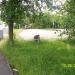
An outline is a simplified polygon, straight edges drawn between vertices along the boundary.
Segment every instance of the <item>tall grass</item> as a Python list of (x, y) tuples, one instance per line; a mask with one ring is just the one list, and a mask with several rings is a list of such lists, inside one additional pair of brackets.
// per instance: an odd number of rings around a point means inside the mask
[(64, 67), (63, 64), (72, 64), (74, 65), (75, 63), (75, 51), (74, 46), (72, 49), (72, 46), (68, 43), (61, 41), (50, 41), (52, 42), (44, 41), (39, 42), (41, 43), (36, 43), (32, 41), (26, 42), (28, 41), (21, 40), (19, 41), (17, 41), (15, 42), (13, 47), (10, 47), (8, 43), (6, 42), (2, 47), (2, 51), (6, 56), (6, 57), (12, 65), (13, 65), (19, 70), (19, 74), (22, 75), (75, 75), (75, 71), (74, 73), (75, 69), (73, 65), (72, 67)]

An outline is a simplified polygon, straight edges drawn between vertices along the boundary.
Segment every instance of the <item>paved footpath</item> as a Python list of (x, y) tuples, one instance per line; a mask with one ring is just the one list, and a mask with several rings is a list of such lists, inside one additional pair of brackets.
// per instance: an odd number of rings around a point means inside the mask
[(0, 53), (0, 75), (13, 75), (12, 70), (11, 70), (7, 61), (2, 53)]

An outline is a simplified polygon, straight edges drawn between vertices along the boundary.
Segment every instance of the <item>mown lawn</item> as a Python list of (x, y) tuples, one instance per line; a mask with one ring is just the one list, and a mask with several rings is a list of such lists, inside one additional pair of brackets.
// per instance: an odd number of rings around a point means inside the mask
[(1, 45), (2, 50), (1, 48), (2, 51), (6, 56), (10, 63), (16, 67), (19, 71), (19, 75), (75, 75), (75, 51), (74, 42), (72, 46), (72, 44), (69, 43), (71, 42), (57, 41), (52, 41), (50, 42), (46, 41), (42, 41), (38, 44), (32, 41), (26, 42), (28, 41), (19, 40), (21, 41), (16, 41), (16, 42), (13, 47), (11, 47), (7, 44), (9, 43), (5, 43), (2, 47)]

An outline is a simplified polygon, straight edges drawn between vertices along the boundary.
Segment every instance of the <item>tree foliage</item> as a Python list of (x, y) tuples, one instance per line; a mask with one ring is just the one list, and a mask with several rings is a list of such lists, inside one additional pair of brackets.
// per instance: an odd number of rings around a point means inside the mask
[(71, 38), (75, 37), (75, 0), (67, 0), (64, 6), (64, 8), (67, 13), (64, 19), (64, 21), (65, 27), (69, 35), (69, 38)]
[[(7, 24), (8, 22), (9, 30), (9, 40), (12, 44), (13, 40), (13, 27), (14, 23), (19, 23), (19, 21), (22, 21), (23, 22), (25, 18), (25, 16), (30, 17), (30, 15), (31, 15), (37, 12), (41, 12), (42, 14), (41, 8), (43, 7), (43, 3), (44, 3), (48, 6), (47, 7), (51, 8), (50, 7), (52, 3), (52, 0), (1, 0), (3, 1), (0, 3), (1, 8), (0, 6), (1, 12), (1, 16), (2, 20), (6, 22)], [(42, 3), (40, 4), (39, 5), (39, 1)], [(39, 10), (41, 11), (38, 11)]]
[(31, 17), (31, 21), (33, 25), (33, 28), (50, 28), (51, 26), (51, 16), (48, 14), (44, 13), (40, 14), (42, 13), (38, 14), (36, 14)]

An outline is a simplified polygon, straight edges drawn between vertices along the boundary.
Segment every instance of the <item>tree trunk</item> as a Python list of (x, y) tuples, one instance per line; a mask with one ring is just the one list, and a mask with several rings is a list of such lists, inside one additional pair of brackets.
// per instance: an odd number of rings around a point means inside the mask
[(12, 45), (13, 45), (13, 22), (11, 20), (9, 23), (9, 44)]

